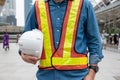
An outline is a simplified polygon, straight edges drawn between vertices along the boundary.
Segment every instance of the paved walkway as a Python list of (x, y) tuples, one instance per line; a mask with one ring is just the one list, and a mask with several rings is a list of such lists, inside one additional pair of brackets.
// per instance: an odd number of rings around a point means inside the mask
[[(4, 51), (6, 50), (2, 49), (2, 44), (0, 44), (0, 80), (36, 80), (35, 74), (36, 74), (37, 67), (37, 63), (36, 65), (29, 64), (24, 62), (21, 58), (17, 52), (18, 50), (18, 45), (15, 43), (11, 43), (10, 46), (10, 50), (8, 51)], [(120, 80), (120, 53), (118, 52), (114, 52), (113, 50), (107, 49), (105, 50), (103, 50), (104, 56), (104, 60), (103, 58), (102, 62), (99, 63), (100, 69), (99, 73), (97, 73), (96, 78), (95, 80)]]

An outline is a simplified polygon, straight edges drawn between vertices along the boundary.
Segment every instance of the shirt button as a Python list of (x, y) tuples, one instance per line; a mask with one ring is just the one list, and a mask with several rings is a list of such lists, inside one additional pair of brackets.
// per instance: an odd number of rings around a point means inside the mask
[(60, 18), (57, 18), (57, 20), (60, 20)]
[(60, 8), (60, 6), (56, 6), (59, 8)]
[(55, 42), (58, 44), (60, 42)]
[(60, 30), (57, 30), (58, 33)]

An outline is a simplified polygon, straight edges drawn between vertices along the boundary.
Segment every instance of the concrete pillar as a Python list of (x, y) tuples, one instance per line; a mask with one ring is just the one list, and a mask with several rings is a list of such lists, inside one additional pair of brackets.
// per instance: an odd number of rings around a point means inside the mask
[(0, 5), (3, 6), (6, 0), (0, 0)]
[(6, 0), (0, 0), (0, 14), (1, 12), (3, 7)]

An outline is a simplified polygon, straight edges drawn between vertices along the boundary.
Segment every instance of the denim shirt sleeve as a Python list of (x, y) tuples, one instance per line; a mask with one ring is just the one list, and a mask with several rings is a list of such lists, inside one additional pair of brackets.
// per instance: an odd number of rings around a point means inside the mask
[(89, 54), (89, 64), (96, 64), (101, 61), (102, 57), (103, 59), (102, 50), (102, 43), (101, 43), (99, 30), (98, 23), (97, 24), (96, 16), (94, 12), (94, 9), (89, 1), (88, 0), (87, 7), (87, 13), (86, 26), (85, 27), (86, 29), (87, 43)]
[[(23, 33), (27, 31), (29, 31), (33, 29), (38, 28), (38, 26), (37, 22), (35, 9), (34, 5), (33, 5), (30, 10), (25, 21), (25, 23)], [(21, 56), (21, 50), (19, 48), (18, 52)]]
[(36, 18), (35, 5), (33, 5), (30, 10), (25, 21), (24, 32), (37, 28), (38, 28), (37, 19)]

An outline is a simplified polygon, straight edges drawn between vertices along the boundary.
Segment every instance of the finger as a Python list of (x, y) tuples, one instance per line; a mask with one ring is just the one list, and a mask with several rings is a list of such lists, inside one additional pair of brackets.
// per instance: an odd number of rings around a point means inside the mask
[(38, 62), (36, 61), (30, 60), (29, 63), (36, 64)]
[(36, 57), (32, 57), (31, 60), (33, 64), (36, 64), (39, 59), (40, 61), (40, 59)]
[(33, 56), (29, 56), (30, 60), (34, 61), (38, 61), (39, 59), (38, 58)]
[(36, 64), (39, 59), (39, 58), (29, 55), (27, 55), (23, 53), (21, 55), (23, 60), (26, 62), (34, 64)]
[(39, 60), (39, 58), (31, 55), (27, 55), (23, 53), (22, 56), (27, 57), (28, 57), (33, 60)]
[(33, 56), (26, 55), (24, 56), (27, 56), (27, 60), (29, 63), (36, 64), (38, 60), (38, 58)]

